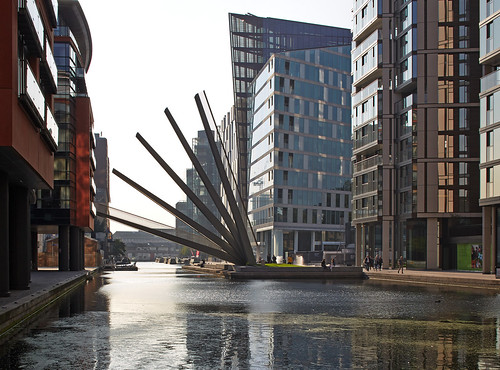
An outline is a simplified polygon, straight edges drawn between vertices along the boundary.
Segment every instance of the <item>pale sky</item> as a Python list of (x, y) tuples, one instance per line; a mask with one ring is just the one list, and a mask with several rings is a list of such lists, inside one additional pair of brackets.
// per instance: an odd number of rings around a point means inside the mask
[[(163, 112), (168, 106), (189, 143), (203, 129), (194, 100), (195, 93), (206, 91), (216, 122), (220, 122), (233, 103), (231, 62), (228, 19), (228, 13), (253, 14), (257, 16), (278, 18), (347, 28), (351, 28), (352, 0), (251, 0), (186, 0), (182, 1), (162, 0), (139, 1), (135, 0), (80, 0), (90, 28), (93, 46), (92, 61), (86, 77), (88, 93), (92, 103), (94, 118), (94, 132), (108, 139), (110, 166), (117, 169), (172, 205), (186, 198), (184, 194), (135, 138), (137, 131), (152, 145), (181, 178), (185, 179), (185, 171), (191, 164)], [(175, 220), (171, 215), (111, 174), (111, 206), (175, 227)], [(112, 222), (111, 231), (130, 230), (125, 226)]]

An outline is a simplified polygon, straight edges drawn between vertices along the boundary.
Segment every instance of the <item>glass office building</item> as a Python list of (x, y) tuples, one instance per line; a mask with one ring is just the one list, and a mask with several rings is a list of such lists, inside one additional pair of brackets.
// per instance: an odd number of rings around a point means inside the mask
[(250, 103), (252, 95), (250, 84), (273, 53), (310, 48), (317, 48), (351, 44), (351, 31), (347, 29), (272, 18), (264, 18), (249, 14), (244, 15), (229, 13), (229, 20), (235, 113), (235, 119), (237, 127), (239, 157), (238, 168), (233, 170), (237, 175), (240, 190), (245, 198), (248, 193), (247, 183), (248, 179), (248, 127), (251, 115)]
[(478, 61), (479, 39), (478, 35), (479, 3), (467, 0), (423, 2), (419, 1), (355, 0), (353, 4), (353, 47), (352, 58), (353, 80), (352, 110), (353, 126), (353, 220), (356, 230), (357, 260), (360, 264), (365, 255), (382, 253), (385, 267), (390, 267), (402, 254), (409, 268), (474, 270), (482, 268), (481, 263), (470, 258), (481, 251), (481, 211), (479, 207), (479, 84), (481, 73)]
[(273, 54), (253, 81), (252, 118), (251, 123), (249, 191), (249, 215), (260, 245), (260, 257), (265, 258), (272, 255), (285, 257), (291, 253), (340, 249), (344, 241), (344, 222), (350, 219), (351, 190), (351, 159), (352, 151), (350, 105), (351, 97), (350, 50), (349, 46), (342, 46), (291, 51)]

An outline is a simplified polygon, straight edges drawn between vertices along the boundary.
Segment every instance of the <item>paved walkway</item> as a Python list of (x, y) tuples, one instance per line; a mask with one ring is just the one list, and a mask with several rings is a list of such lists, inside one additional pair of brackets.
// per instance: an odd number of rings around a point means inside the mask
[(93, 268), (80, 271), (60, 271), (53, 269), (43, 269), (31, 272), (31, 278), (30, 289), (24, 290), (12, 290), (9, 297), (0, 297), (0, 344), (2, 340), (2, 335), (5, 331), (34, 314), (41, 308), (53, 300), (65, 294), (75, 286), (84, 281), (88, 276), (97, 270)]
[(484, 274), (480, 272), (467, 272), (445, 271), (432, 271), (410, 270), (405, 269), (403, 274), (398, 273), (396, 269), (385, 269), (381, 271), (372, 270), (368, 271), (364, 270), (366, 275), (371, 279), (376, 280), (386, 280), (420, 284), (447, 285), (461, 287), (469, 287), (491, 289), (496, 289), (500, 290), (500, 280), (493, 274)]

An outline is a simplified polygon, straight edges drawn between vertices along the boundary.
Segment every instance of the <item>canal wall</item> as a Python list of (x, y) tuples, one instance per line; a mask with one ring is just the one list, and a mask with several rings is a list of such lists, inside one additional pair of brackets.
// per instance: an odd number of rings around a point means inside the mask
[(91, 278), (98, 270), (90, 271), (75, 271), (71, 272), (49, 271), (42, 271), (32, 272), (31, 278), (32, 282), (29, 290), (11, 292), (11, 296), (0, 298), (0, 344), (3, 343), (24, 327), (28, 323), (35, 318), (38, 313), (51, 304)]
[(448, 286), (459, 288), (472, 288), (477, 289), (500, 290), (500, 279), (496, 279), (496, 276), (492, 274), (485, 274), (478, 272), (439, 271), (421, 270), (404, 270), (404, 273), (399, 273), (394, 269), (385, 269), (381, 271), (372, 270), (365, 273), (369, 280), (387, 282), (406, 284), (418, 284)]
[(222, 265), (205, 264), (204, 267), (190, 265), (181, 267), (185, 270), (212, 275), (229, 279), (321, 279), (361, 279), (366, 278), (361, 267), (355, 267), (339, 266), (332, 269), (324, 269), (321, 267), (314, 267), (310, 266), (302, 267), (277, 267), (255, 266), (244, 266)]

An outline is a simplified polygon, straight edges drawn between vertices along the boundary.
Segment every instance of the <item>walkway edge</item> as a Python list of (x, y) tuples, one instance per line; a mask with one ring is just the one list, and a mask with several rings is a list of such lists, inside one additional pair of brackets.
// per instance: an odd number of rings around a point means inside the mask
[(52, 285), (42, 290), (21, 298), (13, 302), (8, 303), (0, 307), (0, 344), (5, 342), (25, 326), (32, 319), (38, 314), (53, 303), (85, 282), (88, 278), (94, 274), (97, 270), (92, 271), (94, 272), (82, 271), (76, 278), (72, 277)]

